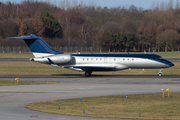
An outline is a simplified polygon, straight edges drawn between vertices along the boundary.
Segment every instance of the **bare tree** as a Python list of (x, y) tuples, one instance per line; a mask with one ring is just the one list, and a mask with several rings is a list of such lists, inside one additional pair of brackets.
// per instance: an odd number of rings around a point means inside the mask
[(180, 5), (179, 0), (176, 0), (176, 7), (175, 8), (176, 10), (179, 9), (180, 6), (179, 3)]
[(123, 26), (122, 28), (124, 28), (121, 30), (125, 33), (131, 33), (135, 34), (137, 30), (137, 26), (135, 22), (133, 21), (126, 21)]
[(168, 50), (168, 49), (172, 51), (174, 51), (177, 41), (179, 41), (179, 33), (178, 35), (177, 31), (173, 30), (167, 30), (157, 35), (157, 45), (162, 48), (164, 48), (165, 52), (169, 51)]
[(65, 35), (64, 37), (66, 37), (68, 42), (68, 46), (83, 46), (84, 45), (82, 39), (79, 38), (79, 34), (77, 30), (78, 28), (78, 26), (74, 24), (74, 25), (67, 27), (66, 27), (64, 31)]
[(83, 41), (85, 46), (87, 47), (92, 45), (92, 37), (90, 36), (93, 36), (94, 31), (93, 33), (94, 30), (92, 29), (94, 29), (92, 25), (91, 27), (91, 25), (87, 23), (83, 23), (79, 28), (79, 33), (80, 37)]
[(172, 11), (173, 9), (173, 0), (170, 0), (167, 6), (167, 10)]
[(159, 10), (164, 11), (166, 7), (166, 5), (163, 1), (160, 3)]
[(25, 34), (27, 29), (27, 27), (22, 20), (23, 19), (17, 18), (16, 21), (16, 23), (19, 27), (18, 35), (21, 36)]

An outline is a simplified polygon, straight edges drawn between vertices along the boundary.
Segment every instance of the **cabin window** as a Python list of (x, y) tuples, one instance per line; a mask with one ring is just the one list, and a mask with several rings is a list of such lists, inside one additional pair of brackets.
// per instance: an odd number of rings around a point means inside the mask
[(93, 60), (93, 58), (90, 59)]
[(87, 62), (89, 60), (87, 57)]
[(96, 58), (96, 62), (98, 59), (99, 58)]
[(102, 60), (102, 58), (99, 59)]
[(134, 59), (131, 60), (134, 61)]
[(162, 58), (160, 57), (155, 57), (156, 60), (162, 60)]
[(116, 61), (116, 59), (113, 60)]
[(128, 59), (127, 59), (128, 61), (130, 60)]
[(122, 60), (125, 61), (125, 59)]

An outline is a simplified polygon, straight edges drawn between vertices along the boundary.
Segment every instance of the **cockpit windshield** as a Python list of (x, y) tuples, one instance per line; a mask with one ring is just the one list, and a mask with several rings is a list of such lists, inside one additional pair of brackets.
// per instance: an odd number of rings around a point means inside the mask
[(161, 57), (152, 57), (148, 59), (150, 59), (161, 60), (163, 60), (163, 58)]
[(155, 57), (156, 60), (162, 60), (162, 57)]

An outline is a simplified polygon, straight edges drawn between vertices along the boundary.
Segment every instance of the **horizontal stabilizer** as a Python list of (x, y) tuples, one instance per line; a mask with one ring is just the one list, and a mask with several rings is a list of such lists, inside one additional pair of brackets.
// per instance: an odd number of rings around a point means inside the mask
[(7, 39), (25, 39), (23, 40), (27, 39), (30, 39), (35, 40), (33, 39), (38, 39), (38, 36), (37, 36), (33, 34), (29, 35), (22, 36), (14, 37), (7, 37)]

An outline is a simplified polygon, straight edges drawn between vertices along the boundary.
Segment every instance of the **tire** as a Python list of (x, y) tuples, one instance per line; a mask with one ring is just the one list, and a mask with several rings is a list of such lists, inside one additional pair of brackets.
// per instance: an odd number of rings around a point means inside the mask
[(87, 71), (85, 73), (86, 78), (87, 77), (91, 76), (91, 72)]
[(160, 73), (157, 75), (160, 77), (163, 75)]

